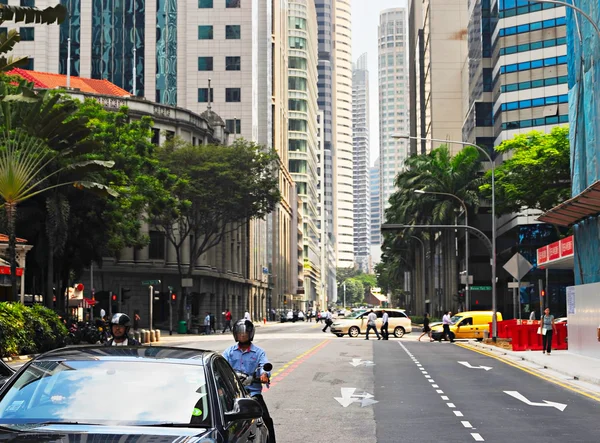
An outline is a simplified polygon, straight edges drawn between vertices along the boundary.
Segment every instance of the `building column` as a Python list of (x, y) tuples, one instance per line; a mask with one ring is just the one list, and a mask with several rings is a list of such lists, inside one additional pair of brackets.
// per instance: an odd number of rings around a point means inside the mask
[[(135, 251), (135, 259), (136, 263), (145, 263), (149, 261), (149, 246), (145, 246), (140, 249)], [(144, 235), (149, 235), (149, 226), (147, 222), (142, 222), (140, 232)]]

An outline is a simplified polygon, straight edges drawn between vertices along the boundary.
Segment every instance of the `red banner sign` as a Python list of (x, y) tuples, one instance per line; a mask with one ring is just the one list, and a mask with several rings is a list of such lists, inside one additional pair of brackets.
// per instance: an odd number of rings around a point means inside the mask
[[(11, 275), (10, 268), (9, 266), (0, 266), (0, 275)], [(21, 268), (16, 268), (16, 275), (20, 277), (21, 276), (23, 275), (23, 269)]]
[(537, 252), (537, 260), (538, 266), (560, 259), (575, 255), (574, 254), (574, 245), (573, 236), (569, 236), (561, 240), (538, 249)]

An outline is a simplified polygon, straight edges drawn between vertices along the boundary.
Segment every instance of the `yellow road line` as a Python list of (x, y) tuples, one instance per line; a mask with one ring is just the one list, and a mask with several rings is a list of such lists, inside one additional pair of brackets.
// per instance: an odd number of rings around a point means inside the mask
[(552, 383), (596, 401), (600, 402), (600, 396), (596, 394), (592, 394), (572, 386), (552, 377), (538, 373), (525, 367), (519, 365), (503, 357), (495, 355), (491, 352), (473, 348), (472, 346), (456, 343), (456, 345), (469, 350), (498, 360), (510, 366), (514, 367), (532, 375)]
[(284, 364), (281, 368), (271, 374), (271, 380), (275, 378), (275, 377), (286, 369), (291, 365), (300, 359), (308, 354), (309, 354), (330, 341), (331, 340), (323, 340), (322, 342), (303, 353), (299, 355), (293, 359)]

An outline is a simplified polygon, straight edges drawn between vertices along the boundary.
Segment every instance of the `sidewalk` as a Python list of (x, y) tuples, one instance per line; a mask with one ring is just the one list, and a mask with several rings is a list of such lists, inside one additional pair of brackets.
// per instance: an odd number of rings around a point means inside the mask
[[(549, 355), (544, 354), (540, 351), (513, 351), (474, 341), (460, 343), (466, 346), (480, 350), (502, 357), (515, 364), (528, 367), (532, 365), (538, 369), (546, 369), (566, 377), (560, 377), (568, 381), (580, 381), (596, 385), (596, 389), (600, 389), (600, 359), (597, 359), (572, 353), (567, 350), (559, 351), (555, 350)], [(526, 362), (530, 364), (522, 364)]]

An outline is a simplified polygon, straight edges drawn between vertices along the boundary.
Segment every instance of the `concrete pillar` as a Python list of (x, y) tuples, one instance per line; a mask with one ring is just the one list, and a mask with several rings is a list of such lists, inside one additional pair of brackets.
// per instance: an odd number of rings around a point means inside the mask
[[(135, 261), (138, 263), (143, 263), (148, 262), (149, 258), (149, 248), (150, 247), (146, 246), (141, 249), (136, 251), (135, 252)], [(149, 226), (147, 222), (142, 222), (140, 232), (144, 235), (149, 235)]]
[(135, 252), (133, 247), (128, 247), (121, 250), (120, 253), (119, 263), (127, 264), (130, 263), (134, 263), (135, 259), (134, 254)]

